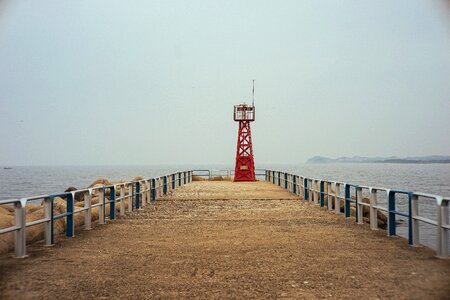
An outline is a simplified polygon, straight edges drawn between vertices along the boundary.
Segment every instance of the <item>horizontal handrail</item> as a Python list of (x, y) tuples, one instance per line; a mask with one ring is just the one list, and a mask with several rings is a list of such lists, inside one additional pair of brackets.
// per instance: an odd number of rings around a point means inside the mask
[[(346, 218), (351, 218), (352, 202), (356, 208), (354, 212), (356, 224), (364, 224), (363, 211), (364, 206), (369, 208), (369, 221), (371, 229), (378, 229), (378, 211), (382, 211), (387, 213), (387, 232), (388, 236), (396, 236), (396, 215), (408, 218), (408, 243), (411, 245), (418, 245), (420, 241), (419, 238), (419, 224), (424, 223), (432, 225), (437, 227), (436, 253), (440, 257), (445, 257), (449, 256), (448, 242), (450, 230), (449, 214), (450, 198), (432, 194), (426, 193), (408, 191), (348, 183), (324, 179), (320, 179), (296, 175), (285, 172), (270, 170), (266, 170), (266, 175), (265, 180), (278, 185), (302, 197), (304, 200), (324, 207), (327, 199), (327, 209), (332, 210), (334, 204), (335, 212), (341, 214), (341, 204), (343, 201), (344, 213)], [(437, 211), (438, 220), (433, 220), (419, 215), (419, 198), (434, 199)], [(399, 195), (407, 196), (407, 208), (402, 210), (398, 209)], [(378, 206), (378, 198), (379, 192), (385, 192), (387, 207)], [(363, 190), (369, 194), (368, 203), (364, 202), (366, 198), (363, 198)]]
[[(92, 187), (61, 193), (34, 196), (18, 199), (12, 199), (0, 200), (0, 205), (14, 205), (14, 225), (0, 229), (0, 235), (12, 232), (16, 233), (14, 239), (15, 240), (14, 249), (15, 257), (26, 257), (26, 228), (42, 224), (44, 224), (45, 245), (50, 245), (54, 244), (55, 228), (54, 221), (65, 218), (66, 220), (65, 232), (67, 237), (74, 237), (75, 228), (74, 215), (83, 212), (85, 217), (84, 224), (85, 229), (91, 229), (92, 215), (92, 209), (98, 207), (99, 213), (99, 224), (106, 224), (106, 206), (109, 206), (109, 221), (115, 220), (116, 211), (115, 206), (118, 201), (119, 205), (119, 216), (125, 215), (125, 201), (128, 201), (128, 212), (145, 206), (149, 203), (154, 203), (156, 199), (179, 187), (192, 181), (193, 170), (187, 171), (180, 171), (158, 177), (117, 183), (118, 184), (98, 185)], [(26, 206), (29, 201), (38, 200), (42, 199), (44, 217), (26, 223)], [(55, 199), (62, 198), (65, 204), (64, 210), (56, 215), (54, 211), (55, 205)], [(83, 194), (83, 207), (75, 206), (75, 196)], [(93, 196), (98, 197), (98, 203), (91, 204)], [(120, 196), (116, 195), (118, 192)]]
[[(235, 170), (233, 169), (219, 169), (215, 170), (215, 169), (211, 170), (207, 169), (197, 169), (193, 170), (193, 175), (196, 176), (202, 177), (206, 177), (210, 180), (215, 176), (223, 176), (230, 177), (234, 176)], [(255, 176), (258, 177), (264, 177), (266, 169), (260, 169), (256, 168), (255, 171)]]

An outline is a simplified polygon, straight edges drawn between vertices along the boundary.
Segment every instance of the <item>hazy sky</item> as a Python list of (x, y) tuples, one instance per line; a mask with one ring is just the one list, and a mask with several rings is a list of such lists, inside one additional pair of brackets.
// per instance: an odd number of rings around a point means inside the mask
[(0, 0), (0, 165), (187, 164), (234, 163), (238, 125), (232, 119), (232, 105), (251, 100), (251, 79), (256, 79), (256, 121), (252, 124), (255, 164), (302, 162), (313, 155), (340, 156), (370, 156), (450, 154), (450, 15), (441, 1), (416, 0), (394, 1), (316, 1), (68, 1)]

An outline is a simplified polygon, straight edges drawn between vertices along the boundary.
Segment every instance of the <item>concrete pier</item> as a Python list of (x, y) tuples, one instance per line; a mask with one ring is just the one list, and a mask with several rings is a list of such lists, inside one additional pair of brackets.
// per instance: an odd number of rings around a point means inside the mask
[(384, 230), (372, 231), (368, 224), (359, 225), (324, 208), (299, 200), (296, 195), (268, 182), (236, 183), (225, 181), (199, 181), (183, 186), (158, 199), (156, 203), (132, 212), (106, 226), (92, 223), (93, 230), (76, 232), (75, 238), (62, 238), (53, 248), (34, 243), (28, 249), (29, 257), (25, 259), (11, 259), (9, 254), (0, 256), (0, 299), (51, 298), (186, 298), (190, 297), (203, 298), (348, 298), (363, 297), (369, 299), (388, 298), (443, 299), (450, 296), (450, 261), (435, 258), (434, 251), (424, 247), (408, 247), (406, 239), (387, 237)]

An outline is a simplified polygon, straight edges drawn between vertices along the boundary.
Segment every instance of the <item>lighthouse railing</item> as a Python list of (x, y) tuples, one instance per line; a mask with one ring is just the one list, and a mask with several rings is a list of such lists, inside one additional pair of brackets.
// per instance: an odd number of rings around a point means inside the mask
[[(354, 217), (356, 224), (364, 224), (364, 207), (368, 211), (370, 228), (374, 230), (378, 229), (378, 212), (384, 213), (387, 220), (387, 236), (397, 236), (397, 216), (406, 219), (408, 244), (412, 246), (420, 245), (419, 227), (421, 223), (436, 226), (436, 234), (435, 249), (437, 257), (449, 257), (449, 244), (450, 226), (449, 217), (450, 197), (411, 191), (407, 191), (354, 184), (324, 179), (319, 179), (272, 170), (265, 170), (265, 180), (288, 190), (297, 195), (306, 202), (317, 205), (337, 214), (343, 213), (346, 218)], [(419, 203), (426, 200), (430, 200), (434, 203), (436, 214), (436, 220), (419, 214)], [(379, 201), (380, 196), (385, 198), (386, 205), (381, 205)], [(368, 195), (367, 199), (362, 195)]]

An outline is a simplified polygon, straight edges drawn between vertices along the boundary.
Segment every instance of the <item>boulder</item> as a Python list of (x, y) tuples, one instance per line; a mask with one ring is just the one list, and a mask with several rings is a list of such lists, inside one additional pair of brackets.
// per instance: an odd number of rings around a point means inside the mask
[(14, 212), (14, 206), (12, 205), (2, 205), (1, 207), (0, 205), (0, 209), (3, 210), (7, 211), (9, 213), (13, 214)]
[(26, 207), (25, 207), (27, 215), (32, 213), (36, 211), (37, 210), (41, 209), (43, 207), (40, 205), (35, 205), (31, 203), (27, 203)]
[(378, 219), (377, 222), (378, 228), (383, 229), (387, 229), (387, 222), (383, 222), (382, 220)]
[(89, 188), (91, 188), (97, 185), (103, 186), (106, 185), (110, 185), (110, 181), (109, 183), (108, 179), (104, 178), (99, 178), (97, 179), (89, 185)]
[[(369, 217), (370, 215), (370, 207), (366, 206), (363, 206), (363, 216), (365, 217)], [(364, 198), (360, 201), (363, 203), (370, 204), (370, 200), (368, 198)]]
[[(84, 201), (84, 194), (82, 193), (76, 193), (75, 196), (75, 202), (79, 202)], [(72, 186), (69, 187), (63, 192), (70, 192), (75, 191), (78, 189)]]
[[(12, 204), (11, 206), (7, 205), (4, 205), (0, 206), (0, 214), (1, 216), (6, 215), (13, 215), (14, 211), (14, 207), (13, 209)], [(5, 227), (1, 227), (1, 225), (0, 225), (0, 229)], [(2, 220), (0, 218), (0, 224)]]
[[(4, 253), (9, 251), (13, 249), (14, 245), (14, 232), (4, 234), (0, 235), (0, 253)], [(10, 227), (14, 225), (14, 215), (4, 208), (7, 205), (3, 205), (3, 207), (0, 207), (0, 229), (2, 229)]]
[(386, 225), (387, 223), (387, 216), (382, 212), (378, 210), (377, 211), (377, 219), (380, 221), (385, 223)]

